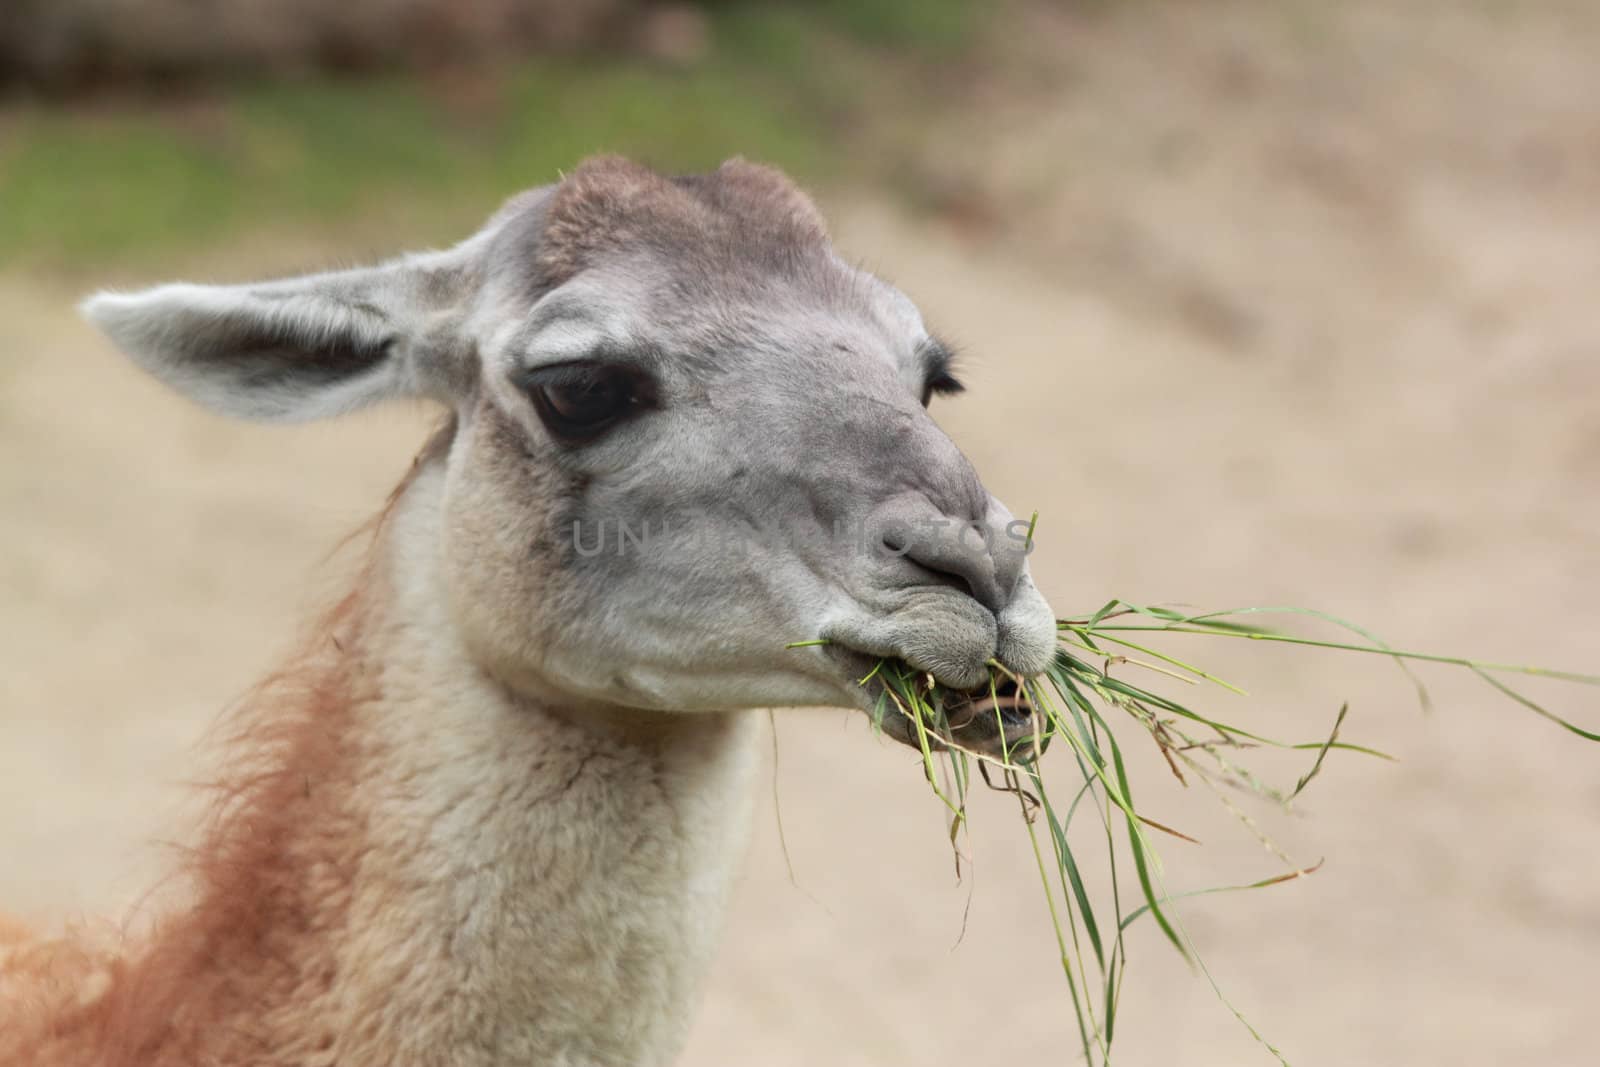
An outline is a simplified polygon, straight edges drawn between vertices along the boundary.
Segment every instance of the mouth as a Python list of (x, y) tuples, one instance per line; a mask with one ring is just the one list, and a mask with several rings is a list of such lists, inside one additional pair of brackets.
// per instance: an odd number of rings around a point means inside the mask
[(918, 671), (900, 659), (879, 660), (863, 683), (869, 694), (874, 721), (889, 737), (920, 751), (926, 746), (934, 752), (952, 748), (1006, 764), (1027, 763), (1037, 756), (1044, 725), (1029, 695), (1027, 681), (999, 665), (991, 665), (989, 682), (971, 690), (946, 688), (926, 672)]

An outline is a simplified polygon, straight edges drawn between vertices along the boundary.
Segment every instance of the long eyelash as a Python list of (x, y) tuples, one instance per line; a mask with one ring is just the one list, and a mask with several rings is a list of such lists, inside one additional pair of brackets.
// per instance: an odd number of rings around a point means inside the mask
[(962, 363), (962, 353), (950, 342), (941, 338), (931, 338), (927, 343), (932, 352), (925, 389), (928, 395), (952, 395), (964, 391), (965, 387), (956, 373)]

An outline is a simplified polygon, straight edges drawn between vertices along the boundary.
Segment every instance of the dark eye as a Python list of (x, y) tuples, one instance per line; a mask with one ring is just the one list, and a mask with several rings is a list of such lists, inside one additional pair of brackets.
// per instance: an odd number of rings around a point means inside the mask
[(927, 409), (934, 395), (950, 395), (962, 392), (965, 388), (953, 372), (956, 361), (956, 355), (947, 343), (931, 337), (926, 339), (919, 345), (916, 353), (924, 366), (924, 383), (920, 399), (923, 407)]
[(924, 386), (921, 401), (923, 407), (928, 407), (934, 395), (953, 395), (964, 391), (965, 385), (948, 372), (939, 372), (929, 379)]
[(519, 383), (530, 397), (539, 416), (551, 433), (569, 441), (580, 442), (592, 440), (654, 401), (647, 378), (630, 369), (612, 364), (586, 363), (569, 363), (530, 369), (521, 373)]

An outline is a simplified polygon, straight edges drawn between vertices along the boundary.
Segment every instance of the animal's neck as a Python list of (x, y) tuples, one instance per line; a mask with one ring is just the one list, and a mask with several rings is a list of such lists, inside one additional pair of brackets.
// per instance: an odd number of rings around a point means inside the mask
[(197, 905), (160, 934), (149, 956), (133, 965), (108, 1017), (111, 1033), (142, 1061), (219, 1062), (318, 1064), (652, 1064), (670, 1059), (682, 1042), (693, 997), (715, 943), (747, 825), (756, 725), (748, 715), (683, 715), (597, 730), (574, 715), (511, 693), (476, 669), (454, 639), (428, 568), (437, 477), (425, 470), (402, 497), (383, 539), (370, 595), (356, 602), (327, 638), (329, 663), (309, 669), (297, 718), (250, 728), (270, 755), (260, 777), (246, 782), (197, 860), (202, 877)]

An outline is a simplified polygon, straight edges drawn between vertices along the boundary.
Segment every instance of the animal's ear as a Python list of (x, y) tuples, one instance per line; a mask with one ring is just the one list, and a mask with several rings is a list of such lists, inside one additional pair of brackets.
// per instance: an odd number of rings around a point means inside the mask
[(190, 398), (222, 414), (254, 419), (298, 421), (340, 414), (389, 397), (426, 394), (450, 402), (468, 370), (459, 327), (468, 293), (467, 272), (455, 252), (410, 257), (380, 266), (256, 284), (211, 286), (178, 283), (130, 294), (102, 292), (83, 302), (81, 312), (145, 369)]

